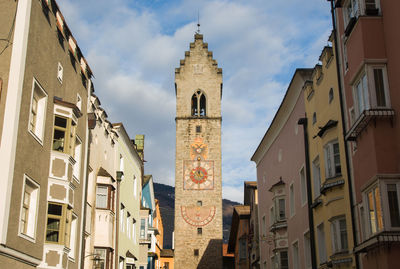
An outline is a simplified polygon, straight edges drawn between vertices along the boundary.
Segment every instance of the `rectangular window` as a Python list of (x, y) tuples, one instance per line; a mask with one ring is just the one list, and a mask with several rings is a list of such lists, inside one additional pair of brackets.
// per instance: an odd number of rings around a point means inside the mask
[(126, 225), (127, 236), (130, 238), (131, 238), (131, 230), (130, 232), (131, 225), (130, 216), (131, 216), (129, 212), (127, 212)]
[(59, 116), (55, 116), (54, 121), (53, 145), (52, 148), (53, 150), (62, 152), (73, 155), (74, 151), (70, 149), (74, 149), (75, 139), (75, 123), (71, 121), (71, 119)]
[(143, 217), (141, 220), (140, 231), (140, 238), (143, 239), (145, 238), (146, 234), (146, 221)]
[(202, 228), (197, 228), (197, 233), (198, 235), (202, 235)]
[(41, 87), (38, 82), (34, 78), (33, 85), (31, 101), (30, 115), (29, 120), (29, 124), (28, 129), (33, 136), (41, 142), (43, 141), (44, 131), (45, 118), (47, 103), (47, 94)]
[(24, 184), (22, 196), (22, 204), (20, 218), (20, 225), (19, 232), (24, 235), (28, 236), (29, 238), (34, 239), (36, 235), (36, 224), (38, 203), (39, 191), (39, 185), (38, 185), (26, 176), (24, 178)]
[(120, 155), (120, 169), (119, 167), (120, 171), (122, 171), (123, 173), (124, 169), (124, 159), (122, 155)]
[(94, 260), (95, 266), (95, 268), (98, 268), (103, 269), (108, 268), (107, 265), (107, 250), (102, 248), (94, 248), (95, 257), (96, 259)]
[(108, 196), (109, 188), (106, 186), (97, 186), (96, 193), (96, 207), (98, 208), (102, 208), (107, 209), (108, 207)]
[(136, 241), (136, 228), (135, 221), (136, 223), (135, 219), (133, 219), (132, 230), (132, 239), (135, 244)]
[(64, 229), (66, 222), (66, 206), (64, 205), (53, 203), (49, 203), (48, 206), (47, 218), (46, 237), (46, 242), (56, 243), (61, 244), (64, 242)]
[(326, 248), (325, 239), (324, 225), (322, 222), (321, 224), (317, 226), (317, 233), (318, 245), (319, 263), (322, 264), (326, 262), (327, 260)]
[(124, 231), (124, 216), (125, 214), (124, 213), (125, 207), (121, 202), (120, 207), (120, 217), (119, 215), (120, 221), (120, 229), (123, 233)]
[(379, 187), (377, 186), (373, 188), (373, 189), (366, 193), (367, 199), (368, 213), (369, 211), (368, 216), (369, 230), (371, 234), (373, 234), (383, 229), (383, 221), (381, 204)]
[(355, 84), (355, 102), (357, 105), (357, 113), (356, 117), (358, 117), (363, 111), (368, 109), (370, 108), (369, 99), (368, 88), (367, 77), (365, 73), (361, 76), (361, 77)]
[(138, 196), (137, 195), (137, 183), (136, 176), (134, 176), (133, 179), (133, 183), (134, 193), (134, 197)]
[(387, 195), (389, 210), (390, 222), (392, 227), (400, 227), (400, 221), (399, 200), (399, 195), (398, 188), (397, 184), (387, 184), (387, 191), (388, 197)]
[(293, 243), (292, 247), (293, 255), (293, 269), (299, 269), (299, 255), (298, 242), (294, 242), (296, 243)]
[(307, 187), (305, 175), (304, 167), (303, 167), (300, 172), (300, 176), (301, 190), (301, 199), (302, 205), (306, 204), (307, 200)]
[(340, 158), (339, 143), (336, 141), (332, 141), (334, 142), (330, 142), (324, 147), (325, 157), (325, 172), (326, 178), (330, 178), (335, 177), (341, 175), (341, 165)]
[(294, 183), (290, 185), (289, 192), (290, 211), (290, 215), (291, 217), (295, 215), (295, 196), (294, 187)]
[(63, 68), (61, 64), (62, 63), (58, 63), (57, 76), (58, 81), (62, 84), (63, 78)]
[(310, 233), (308, 232), (304, 234), (304, 243), (305, 253), (304, 251), (305, 257), (305, 262), (306, 268), (310, 268), (311, 266), (311, 248)]
[(74, 155), (75, 163), (73, 167), (73, 175), (75, 179), (79, 182), (80, 181), (81, 169), (81, 155), (82, 143), (78, 136), (75, 140), (75, 144)]
[(314, 199), (315, 199), (320, 196), (321, 179), (320, 174), (320, 168), (319, 157), (318, 157), (313, 161), (312, 165), (313, 173), (314, 192)]
[(69, 257), (73, 259), (75, 259), (77, 236), (77, 224), (78, 224), (76, 215), (72, 214), (71, 228), (70, 239), (70, 248)]
[(278, 202), (279, 209), (279, 213), (278, 217), (280, 221), (284, 220), (286, 219), (285, 208), (285, 199), (279, 199)]
[(289, 268), (288, 263), (288, 255), (287, 251), (281, 251), (279, 252), (280, 260), (280, 269), (287, 269)]
[(347, 232), (346, 221), (345, 217), (344, 217), (333, 220), (331, 223), (331, 233), (333, 252), (335, 253), (344, 252), (342, 251), (347, 251), (348, 247)]
[(271, 207), (270, 210), (270, 225), (273, 225), (275, 222), (275, 220), (274, 207)]
[(354, 18), (358, 17), (359, 11), (358, 4), (358, 0), (350, 0), (345, 4), (344, 9), (344, 21), (345, 27), (347, 26), (352, 18)]

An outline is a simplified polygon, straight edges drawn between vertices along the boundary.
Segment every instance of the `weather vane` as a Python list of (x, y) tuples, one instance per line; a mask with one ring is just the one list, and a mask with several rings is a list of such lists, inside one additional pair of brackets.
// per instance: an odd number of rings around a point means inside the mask
[(196, 34), (200, 34), (200, 27), (199, 14), (199, 9), (198, 11), (198, 17), (197, 28), (198, 26), (196, 33)]

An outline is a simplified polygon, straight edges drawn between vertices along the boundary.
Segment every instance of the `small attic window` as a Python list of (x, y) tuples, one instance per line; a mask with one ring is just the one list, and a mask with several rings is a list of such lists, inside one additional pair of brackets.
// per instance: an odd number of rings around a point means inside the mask
[(191, 102), (191, 115), (194, 116), (201, 117), (205, 117), (206, 115), (206, 98), (203, 92), (199, 90), (193, 94)]

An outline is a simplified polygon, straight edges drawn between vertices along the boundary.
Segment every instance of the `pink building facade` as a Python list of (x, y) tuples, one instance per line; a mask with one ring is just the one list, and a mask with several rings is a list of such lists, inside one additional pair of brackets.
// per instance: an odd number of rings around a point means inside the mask
[(281, 104), (271, 124), (259, 145), (252, 158), (257, 167), (257, 183), (259, 195), (259, 210), (258, 214), (259, 220), (260, 262), (261, 268), (294, 268), (299, 269), (311, 267), (310, 237), (308, 215), (307, 190), (305, 172), (305, 160), (303, 127), (297, 121), (305, 116), (304, 101), (302, 89), (305, 81), (310, 79), (313, 69), (297, 69)]
[(364, 269), (375, 268), (399, 268), (400, 240), (400, 136), (399, 117), (394, 116), (400, 111), (400, 78), (399, 74), (400, 66), (400, 52), (398, 48), (400, 41), (400, 36), (398, 28), (400, 24), (400, 2), (387, 0), (336, 0), (334, 3), (337, 32), (336, 36), (339, 49), (342, 89), (346, 126), (346, 137), (349, 147), (350, 164), (352, 168), (352, 176), (354, 184), (354, 200), (353, 211), (356, 216), (356, 226), (357, 244), (354, 250), (358, 256), (360, 267)]

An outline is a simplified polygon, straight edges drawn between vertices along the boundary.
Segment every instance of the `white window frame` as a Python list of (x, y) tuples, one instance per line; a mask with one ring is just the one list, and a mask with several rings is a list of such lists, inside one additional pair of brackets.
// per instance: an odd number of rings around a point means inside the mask
[(71, 227), (70, 238), (70, 250), (68, 254), (68, 257), (73, 260), (75, 260), (76, 254), (77, 235), (78, 229), (77, 231), (78, 217), (75, 213), (72, 213)]
[(124, 218), (125, 214), (125, 207), (121, 202), (120, 207), (120, 213), (119, 211), (120, 217), (120, 230), (123, 232), (125, 232), (125, 222)]
[[(34, 243), (36, 242), (37, 224), (40, 195), (40, 185), (31, 178), (28, 175), (24, 174), (23, 179), (23, 183), (21, 199), (20, 214), (19, 220), (18, 235), (23, 238)], [(28, 218), (27, 222), (28, 228), (27, 232), (21, 231), (21, 225), (23, 210), (23, 204), (24, 202), (26, 185), (30, 185), (29, 187), (33, 189), (30, 193), (29, 205), (28, 212)]]
[(301, 192), (301, 198), (302, 206), (306, 205), (307, 203), (307, 184), (305, 172), (304, 166), (300, 169), (299, 174), (300, 178)]
[(80, 95), (78, 93), (77, 96), (77, 101), (76, 106), (80, 109), (78, 110), (82, 111), (82, 99)]
[(133, 177), (133, 181), (134, 195), (135, 199), (137, 196), (137, 182), (135, 174)]
[(313, 160), (312, 164), (313, 180), (313, 199), (319, 198), (318, 197), (322, 194), (320, 193), (321, 183), (321, 178), (320, 167), (320, 163), (319, 156), (318, 156)]
[[(362, 0), (360, 4), (361, 12), (363, 15), (367, 15), (366, 9), (367, 7), (366, 0)], [(381, 13), (380, 1), (378, 0), (372, 0), (375, 4), (375, 8), (378, 9), (378, 14), (382, 14)]]
[[(44, 134), (47, 109), (48, 94), (46, 92), (37, 80), (33, 78), (32, 86), (32, 90), (30, 104), (29, 116), (28, 125), (28, 130), (31, 135), (43, 146)], [(32, 118), (34, 117), (32, 113), (33, 106), (33, 102), (35, 94), (35, 90), (40, 91), (36, 95), (38, 95), (35, 124), (35, 130), (32, 130), (31, 123), (34, 119)]]
[[(365, 65), (362, 71), (352, 85), (353, 89), (353, 98), (355, 110), (355, 120), (360, 116), (363, 111), (373, 108), (391, 108), (390, 96), (389, 91), (389, 86), (387, 74), (387, 69), (385, 64), (369, 64)], [(383, 91), (385, 102), (385, 106), (378, 106), (377, 102), (375, 81), (374, 70), (378, 69), (382, 70), (383, 87)], [(358, 92), (358, 85), (362, 84), (362, 92)]]
[(82, 160), (82, 141), (79, 137), (78, 135), (75, 136), (74, 151), (74, 157), (75, 163), (73, 167), (73, 177), (79, 184), (81, 176)]
[[(341, 253), (347, 251), (348, 251), (349, 242), (348, 241), (347, 224), (345, 216), (339, 216), (341, 217), (337, 217), (330, 221), (331, 223), (330, 227), (331, 229), (331, 234), (332, 250), (333, 254)], [(342, 239), (341, 235), (342, 231), (341, 222), (343, 222), (344, 220), (345, 229), (344, 231), (346, 235), (346, 242), (342, 242)]]
[[(338, 140), (334, 140), (329, 142), (324, 146), (325, 164), (325, 176), (327, 179), (330, 178), (337, 177), (342, 175), (342, 171), (340, 155), (340, 146)], [(334, 149), (336, 144), (337, 146), (338, 152), (339, 153), (335, 154)], [(340, 173), (336, 173), (336, 167), (340, 167)], [(339, 157), (338, 163), (337, 164), (335, 158), (337, 154)]]
[(295, 197), (294, 182), (292, 182), (289, 187), (289, 199), (290, 217), (292, 217), (294, 216), (296, 212), (295, 207), (296, 203), (295, 202)]
[[(351, 18), (355, 17), (356, 18), (358, 17), (360, 13), (359, 10), (359, 4), (358, 0), (348, 0), (343, 6), (343, 11), (344, 27), (346, 28), (349, 23)], [(349, 7), (350, 5), (350, 13), (349, 10), (348, 5)]]
[[(96, 208), (105, 209), (109, 208), (108, 207), (109, 191), (109, 187), (104, 185), (97, 185), (96, 188)], [(101, 189), (106, 189), (105, 200), (106, 198), (106, 206), (104, 207), (99, 207), (98, 200), (98, 191), (99, 187)], [(104, 194), (99, 194), (102, 196), (104, 196)]]
[(390, 212), (389, 202), (388, 189), (388, 185), (392, 184), (395, 185), (396, 190), (397, 194), (397, 205), (399, 210), (398, 215), (400, 215), (400, 180), (382, 180), (380, 186), (381, 186), (381, 190), (384, 195), (381, 195), (381, 200), (383, 213), (384, 229), (385, 230), (387, 230), (400, 231), (400, 226), (392, 226), (392, 222)]

